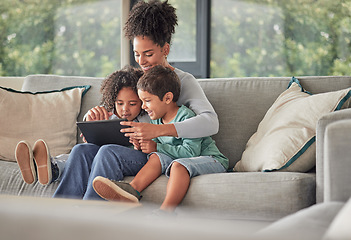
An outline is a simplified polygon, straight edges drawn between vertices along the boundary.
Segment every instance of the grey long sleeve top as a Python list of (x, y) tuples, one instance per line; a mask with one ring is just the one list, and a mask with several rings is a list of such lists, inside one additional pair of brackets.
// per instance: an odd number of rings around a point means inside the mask
[(205, 137), (213, 135), (217, 133), (219, 129), (219, 124), (218, 117), (214, 109), (208, 100), (202, 89), (200, 85), (193, 75), (189, 73), (184, 72), (176, 68), (174, 71), (178, 76), (181, 82), (181, 90), (180, 97), (177, 103), (179, 106), (184, 105), (188, 107), (196, 113), (196, 116), (181, 122), (173, 123), (177, 131), (178, 137), (183, 138), (194, 138)]

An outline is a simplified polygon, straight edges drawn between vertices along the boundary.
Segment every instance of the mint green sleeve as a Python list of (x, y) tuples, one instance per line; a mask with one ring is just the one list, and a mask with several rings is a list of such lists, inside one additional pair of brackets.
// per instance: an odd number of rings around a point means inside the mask
[(188, 139), (184, 138), (183, 141), (181, 145), (177, 145), (167, 144), (157, 143), (157, 152), (159, 152), (167, 155), (174, 159), (182, 158), (186, 158), (200, 156), (201, 150), (201, 148), (202, 138), (198, 138)]

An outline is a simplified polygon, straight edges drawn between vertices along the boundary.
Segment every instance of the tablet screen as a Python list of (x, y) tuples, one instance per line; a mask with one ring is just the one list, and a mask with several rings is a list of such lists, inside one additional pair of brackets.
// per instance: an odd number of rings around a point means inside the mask
[(108, 144), (116, 144), (125, 146), (129, 146), (133, 145), (129, 142), (129, 138), (124, 136), (124, 133), (121, 133), (120, 130), (130, 126), (124, 126), (119, 123), (122, 121), (127, 121), (124, 119), (114, 119), (110, 120), (92, 121), (76, 122), (83, 135), (88, 143), (92, 143), (100, 146)]

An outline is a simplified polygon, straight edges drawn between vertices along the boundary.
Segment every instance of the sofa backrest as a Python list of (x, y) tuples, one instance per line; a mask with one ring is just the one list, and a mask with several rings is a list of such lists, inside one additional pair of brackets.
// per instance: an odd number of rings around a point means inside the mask
[[(247, 142), (251, 136), (257, 129), (259, 123), (263, 118), (266, 112), (280, 94), (286, 89), (291, 78), (289, 77), (262, 78), (247, 77), (249, 78), (203, 79), (199, 79), (199, 83), (218, 114), (220, 125), (220, 131), (213, 137), (222, 153), (230, 159), (230, 167), (234, 166), (236, 162), (240, 160)], [(103, 78), (85, 77), (55, 76), (53, 75), (30, 75), (25, 78), (22, 90), (35, 92), (61, 89), (67, 87), (85, 85), (91, 85), (92, 87), (83, 98), (81, 110), (77, 120), (82, 120), (85, 113), (91, 108), (100, 104), (100, 88)], [(338, 90), (351, 87), (351, 77), (297, 77), (304, 88), (313, 94)]]
[[(217, 145), (222, 153), (230, 159), (230, 167), (232, 167), (239, 161), (249, 139), (256, 131), (259, 124), (267, 111), (281, 93), (287, 89), (291, 77), (272, 77), (268, 78), (258, 77), (256, 78), (253, 77), (249, 78), (237, 78), (215, 79), (199, 79), (199, 82), (209, 100), (212, 104), (218, 114), (220, 126), (219, 133), (212, 137), (216, 140)], [(351, 87), (351, 77), (320, 77), (311, 76), (307, 77), (297, 77), (304, 88), (313, 94), (343, 89)]]

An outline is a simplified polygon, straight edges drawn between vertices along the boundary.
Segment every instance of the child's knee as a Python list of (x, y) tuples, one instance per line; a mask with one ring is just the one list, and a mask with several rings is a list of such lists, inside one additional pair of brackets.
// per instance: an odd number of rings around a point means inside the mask
[(176, 171), (185, 173), (185, 171), (188, 175), (189, 174), (187, 168), (178, 162), (173, 162), (171, 167), (171, 171)]
[(159, 156), (155, 153), (152, 153), (148, 158), (149, 162), (150, 160), (153, 161), (160, 161), (160, 160)]

